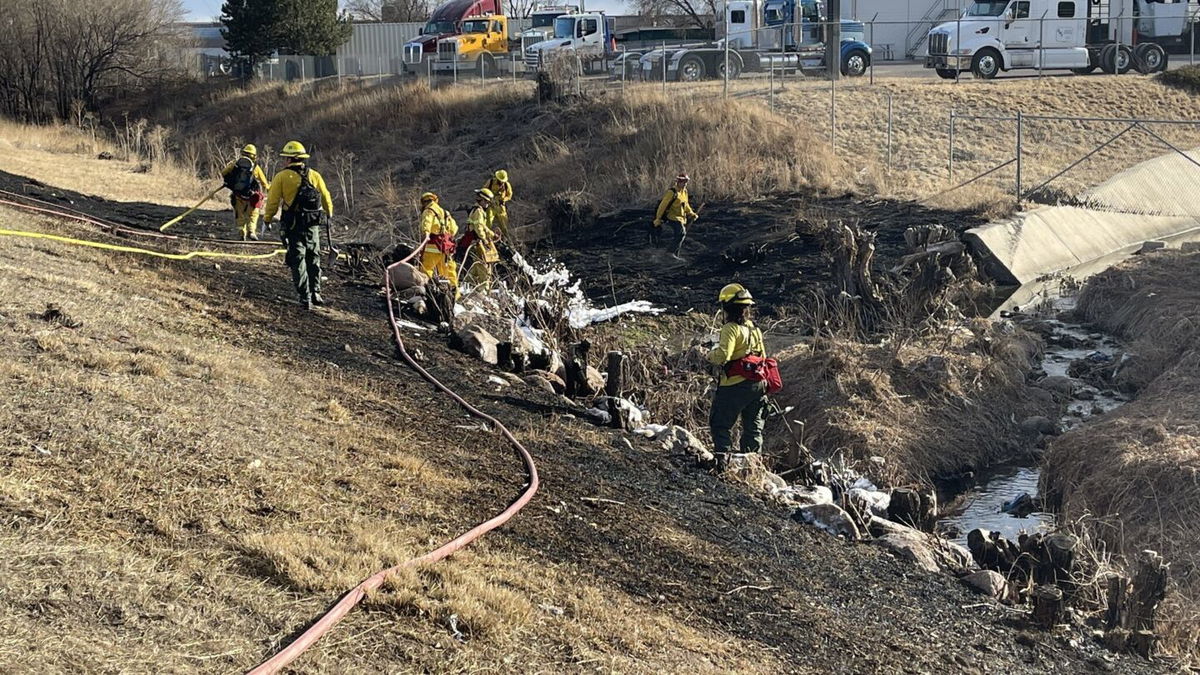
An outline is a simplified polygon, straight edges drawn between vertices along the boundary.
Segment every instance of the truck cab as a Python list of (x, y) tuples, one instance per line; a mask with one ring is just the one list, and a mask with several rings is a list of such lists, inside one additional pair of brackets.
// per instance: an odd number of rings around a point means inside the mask
[[(971, 71), (977, 78), (990, 79), (1002, 71), (1017, 69), (1068, 69), (1081, 74), (1102, 66), (1107, 72), (1123, 72), (1134, 65), (1143, 72), (1154, 72), (1166, 68), (1165, 51), (1136, 33), (1143, 28), (1153, 31), (1166, 27), (1146, 22), (1145, 17), (1153, 12), (1143, 0), (1109, 0), (1106, 16), (1099, 16), (1101, 7), (1086, 0), (976, 0), (963, 13), (959, 20), (938, 25), (928, 33), (925, 67), (935, 69), (942, 78), (955, 78), (960, 72)], [(1182, 30), (1184, 23), (1173, 17), (1170, 27)], [(1162, 13), (1173, 15), (1183, 15), (1177, 11)]]
[(486, 77), (496, 72), (496, 59), (505, 55), (508, 50), (508, 18), (503, 15), (485, 15), (470, 17), (461, 21), (461, 34), (440, 39), (437, 43), (437, 57), (433, 67), (435, 71), (447, 71), (479, 70), (481, 75)]
[(531, 26), (517, 35), (523, 46), (553, 38), (555, 20), (561, 16), (580, 13), (580, 7), (572, 5), (537, 6), (530, 15)]
[(420, 30), (418, 37), (406, 43), (404, 47), (404, 61), (406, 65), (421, 63), (425, 57), (436, 55), (438, 40), (458, 34), (461, 29), (461, 22), (468, 17), (492, 14), (500, 14), (500, 0), (450, 0), (436, 7), (428, 21)]
[(578, 55), (586, 66), (612, 56), (615, 49), (615, 44), (613, 31), (614, 21), (601, 12), (589, 12), (558, 16), (555, 20), (553, 37), (533, 44), (525, 48), (524, 57), (527, 67), (535, 69), (555, 54), (566, 53)]

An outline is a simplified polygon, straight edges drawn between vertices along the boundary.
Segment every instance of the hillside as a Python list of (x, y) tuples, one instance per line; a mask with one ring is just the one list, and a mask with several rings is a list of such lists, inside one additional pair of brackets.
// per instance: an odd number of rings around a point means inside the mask
[[(359, 578), (426, 548), (494, 511), (520, 486), (509, 450), (390, 358), (391, 349), (375, 293), (344, 280), (328, 289), (334, 309), (300, 316), (277, 299), (287, 291), (283, 271), (274, 263), (170, 263), (47, 242), (4, 239), (0, 283), (11, 290), (0, 302), (6, 354), (0, 420), (5, 428), (0, 502), (6, 522), (0, 657), (18, 670), (238, 670), (257, 662)], [(419, 331), (406, 337), (431, 371), (508, 424), (535, 454), (545, 481), (537, 500), (509, 526), (451, 561), (397, 579), (296, 664), (303, 671), (410, 669), (471, 671), (490, 664), (506, 671), (555, 670), (814, 672), (913, 669), (954, 673), (975, 662), (1007, 672), (1090, 669), (1113, 658), (1011, 627), (1008, 610), (979, 604), (951, 579), (918, 571), (873, 547), (849, 545), (786, 519), (785, 514), (651, 446), (634, 445), (573, 419), (554, 399), (531, 388), (494, 386), (476, 361), (446, 350), (441, 339)], [(96, 239), (93, 232), (3, 208), (4, 225)]]

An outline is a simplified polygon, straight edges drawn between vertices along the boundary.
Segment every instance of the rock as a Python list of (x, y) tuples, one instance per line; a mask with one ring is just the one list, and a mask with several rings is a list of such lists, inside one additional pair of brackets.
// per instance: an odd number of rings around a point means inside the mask
[(518, 385), (526, 381), (519, 376), (513, 373), (503, 372), (505, 373), (500, 373), (500, 377), (504, 379), (509, 383), (514, 385)]
[(407, 301), (413, 298), (424, 298), (428, 289), (423, 285), (419, 285), (396, 291), (394, 295), (395, 298), (402, 301)]
[(1001, 509), (1004, 512), (1017, 517), (1026, 517), (1037, 510), (1038, 505), (1034, 497), (1028, 493), (1023, 493), (1012, 500), (1004, 502)]
[(965, 576), (960, 579), (966, 586), (979, 593), (997, 600), (1006, 604), (1012, 603), (1016, 598), (1016, 593), (1003, 575), (993, 570), (979, 570)]
[(456, 332), (451, 346), (465, 353), (478, 358), (492, 365), (496, 365), (498, 361), (497, 354), (497, 347), (498, 341), (490, 333), (474, 325), (468, 325)]
[(1030, 416), (1022, 420), (1019, 425), (1020, 432), (1024, 435), (1034, 437), (1041, 435), (1057, 435), (1059, 430), (1057, 425), (1051, 420), (1044, 416)]
[(542, 375), (534, 374), (530, 374), (525, 377), (523, 381), (530, 385), (543, 390), (551, 394), (556, 394), (555, 388), (551, 382)]
[(552, 385), (553, 393), (560, 394), (565, 393), (565, 381), (556, 374), (542, 370), (530, 371), (529, 376), (542, 378)]
[(971, 554), (964, 548), (954, 543), (936, 536), (930, 535), (899, 523), (872, 516), (867, 527), (871, 535), (877, 538), (873, 541), (901, 559), (913, 563), (924, 569), (934, 572), (945, 571), (956, 575), (972, 568)]
[(823, 486), (805, 486), (793, 485), (780, 492), (777, 496), (789, 505), (797, 507), (833, 503), (833, 494), (830, 488)]
[(1166, 248), (1166, 242), (1160, 241), (1145, 241), (1137, 252), (1138, 254), (1142, 254)]
[(936, 494), (930, 489), (897, 488), (892, 491), (887, 508), (887, 519), (931, 532), (936, 522), (937, 507)]
[(598, 396), (604, 393), (605, 385), (605, 378), (597, 368), (589, 365), (586, 370), (585, 379), (581, 388), (579, 395), (583, 397), (591, 397)]
[(923, 569), (932, 573), (939, 573), (941, 569), (931, 548), (920, 537), (901, 534), (887, 534), (873, 540), (873, 543), (880, 546), (899, 559), (914, 564)]
[(846, 493), (849, 498), (856, 501), (862, 506), (864, 510), (876, 516), (886, 517), (890, 501), (890, 496), (887, 492), (856, 487), (851, 489)]
[(105, 151), (101, 151), (97, 156), (97, 160), (113, 160), (114, 156), (111, 152)]
[(1190, 241), (1188, 242), (1183, 242), (1180, 247), (1181, 252), (1186, 253), (1192, 253), (1200, 251), (1200, 242), (1196, 241)]
[(425, 317), (428, 311), (428, 305), (424, 297), (418, 295), (410, 298), (403, 302), (403, 306), (408, 308), (409, 312), (418, 317)]
[(815, 504), (797, 508), (793, 515), (794, 519), (814, 526), (836, 536), (844, 536), (849, 540), (857, 540), (862, 538), (858, 528), (849, 514), (839, 506), (832, 504)]
[(1043, 389), (1066, 396), (1071, 396), (1083, 385), (1079, 381), (1073, 378), (1065, 376), (1048, 376), (1037, 382), (1037, 386)]
[(661, 436), (661, 445), (664, 450), (673, 454), (686, 454), (695, 457), (698, 463), (707, 466), (715, 463), (715, 458), (712, 452), (708, 449), (689, 431), (679, 426), (673, 426)]
[(389, 278), (394, 288), (402, 290), (417, 287), (425, 287), (429, 280), (428, 276), (414, 266), (408, 263), (399, 263), (390, 269), (388, 273)]

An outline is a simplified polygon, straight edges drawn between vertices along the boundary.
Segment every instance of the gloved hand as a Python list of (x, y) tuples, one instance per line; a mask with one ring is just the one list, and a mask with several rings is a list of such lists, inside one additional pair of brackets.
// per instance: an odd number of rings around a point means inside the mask
[(653, 226), (655, 227), (659, 227), (663, 224), (661, 219), (657, 219), (653, 221)]

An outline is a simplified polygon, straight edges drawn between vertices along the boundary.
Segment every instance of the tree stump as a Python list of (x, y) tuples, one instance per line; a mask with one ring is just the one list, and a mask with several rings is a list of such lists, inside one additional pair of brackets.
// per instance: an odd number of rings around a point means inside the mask
[(1105, 626), (1108, 631), (1121, 627), (1123, 623), (1124, 608), (1127, 601), (1129, 583), (1128, 579), (1119, 575), (1113, 574), (1107, 578), (1107, 606), (1105, 618)]
[(931, 531), (936, 520), (936, 498), (931, 490), (924, 492), (908, 488), (898, 488), (892, 491), (887, 513), (889, 519), (923, 531)]
[(606, 367), (607, 377), (605, 389), (605, 394), (610, 397), (620, 397), (622, 389), (623, 381), (622, 373), (625, 356), (621, 351), (609, 351), (606, 357)]
[(1054, 586), (1048, 585), (1040, 585), (1035, 587), (1031, 595), (1033, 602), (1033, 617), (1035, 624), (1048, 631), (1061, 622), (1065, 612), (1066, 606), (1062, 590)]
[(1136, 559), (1138, 567), (1133, 578), (1127, 613), (1127, 627), (1134, 632), (1134, 641), (1138, 631), (1153, 631), (1155, 627), (1157, 609), (1161, 601), (1165, 598), (1168, 572), (1169, 567), (1158, 553), (1147, 550), (1141, 552)]
[(588, 390), (587, 377), (588, 357), (591, 345), (589, 341), (584, 340), (572, 346), (568, 353), (569, 358), (565, 364), (565, 370), (566, 396), (573, 398)]
[(505, 372), (515, 372), (513, 361), (514, 352), (513, 351), (513, 343), (508, 341), (497, 343), (497, 364), (500, 369)]

